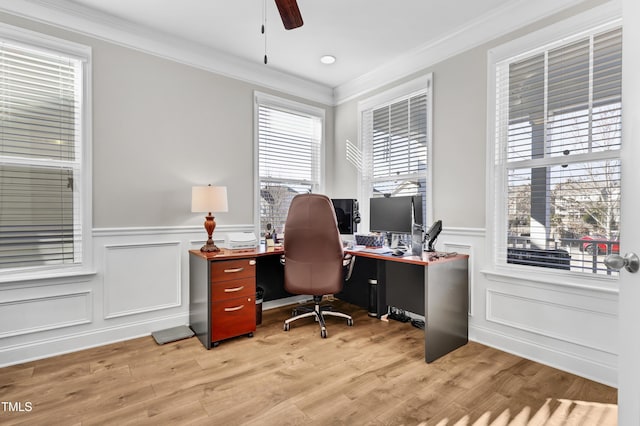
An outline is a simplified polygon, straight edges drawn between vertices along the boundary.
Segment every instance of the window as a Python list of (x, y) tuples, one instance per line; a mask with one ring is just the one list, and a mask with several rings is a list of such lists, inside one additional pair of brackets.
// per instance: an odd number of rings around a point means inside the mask
[(426, 224), (427, 208), (431, 208), (430, 197), (430, 171), (428, 155), (430, 149), (431, 117), (431, 74), (368, 100), (360, 104), (362, 152), (363, 161), (360, 197), (363, 216), (368, 224), (369, 197), (421, 195), (423, 217), (421, 223)]
[(83, 47), (7, 26), (0, 26), (0, 269), (6, 279), (13, 280), (22, 277), (40, 277), (70, 272), (87, 266), (90, 250), (87, 246), (90, 236), (89, 163), (89, 141), (86, 120), (89, 50)]
[(618, 251), (620, 208), (620, 154), (622, 123), (621, 93), (622, 34), (618, 24), (609, 24), (534, 50), (495, 62), (496, 109), (495, 130), (495, 182), (496, 218), (495, 254), (497, 262), (609, 275), (613, 274), (603, 263), (605, 255)]
[(263, 233), (269, 223), (278, 233), (283, 231), (290, 203), (293, 197), (300, 193), (318, 192), (322, 190), (321, 179), (321, 164), (324, 122), (324, 110), (256, 92), (256, 113), (257, 145), (256, 150), (258, 174), (258, 205), (260, 229)]

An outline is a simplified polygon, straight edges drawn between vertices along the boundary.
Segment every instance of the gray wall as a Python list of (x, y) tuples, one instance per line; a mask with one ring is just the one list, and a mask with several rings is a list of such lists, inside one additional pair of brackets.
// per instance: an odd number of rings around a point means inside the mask
[[(216, 213), (217, 224), (253, 224), (254, 185), (253, 92), (257, 90), (300, 101), (326, 109), (326, 156), (329, 164), (333, 156), (333, 108), (308, 101), (121, 46), (0, 13), (1, 22), (91, 46), (93, 62), (93, 228), (197, 225), (202, 223), (202, 215), (190, 213), (191, 186), (210, 184), (228, 186), (229, 213)], [(327, 185), (332, 186), (333, 167), (327, 163)]]
[(485, 228), (486, 183), (486, 156), (487, 84), (487, 54), (489, 49), (600, 4), (607, 3), (601, 0), (587, 2), (540, 22), (493, 41), (459, 54), (412, 75), (337, 106), (335, 111), (336, 137), (335, 175), (336, 179), (336, 192), (343, 197), (353, 197), (357, 195), (356, 171), (346, 160), (342, 148), (346, 138), (356, 143), (358, 134), (357, 106), (360, 101), (423, 74), (433, 72), (433, 137), (431, 154), (433, 163), (433, 198), (435, 218), (442, 219), (446, 227)]

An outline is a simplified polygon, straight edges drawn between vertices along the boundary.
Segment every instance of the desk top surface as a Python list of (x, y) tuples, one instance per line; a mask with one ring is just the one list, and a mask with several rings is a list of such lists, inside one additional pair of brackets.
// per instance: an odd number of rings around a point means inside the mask
[(222, 248), (217, 252), (203, 252), (199, 250), (189, 250), (189, 253), (207, 260), (222, 260), (238, 258), (244, 258), (266, 256), (283, 254), (284, 252), (282, 247), (266, 247), (262, 244), (257, 247), (252, 249), (230, 249)]
[[(452, 254), (423, 252), (421, 256), (406, 255), (404, 256), (394, 256), (390, 254), (380, 254), (354, 250), (346, 250), (344, 252), (357, 256), (372, 258), (381, 260), (423, 265), (436, 264), (469, 257), (465, 254)], [(189, 250), (192, 255), (208, 260), (224, 260), (238, 258), (245, 258), (275, 255), (280, 255), (284, 253), (283, 247), (267, 247), (261, 245), (253, 249), (244, 249), (234, 250), (222, 248), (217, 252), (202, 252), (199, 250)]]
[(345, 250), (345, 252), (352, 254), (352, 255), (390, 261), (423, 265), (438, 264), (469, 257), (469, 255), (453, 253), (448, 254), (440, 252), (423, 252), (421, 256), (406, 255), (402, 256), (394, 256), (391, 254), (382, 254), (360, 251)]

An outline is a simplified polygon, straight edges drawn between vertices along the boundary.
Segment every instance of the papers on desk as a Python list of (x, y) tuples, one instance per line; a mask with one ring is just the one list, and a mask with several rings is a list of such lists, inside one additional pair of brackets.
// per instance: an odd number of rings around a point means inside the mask
[(258, 240), (253, 232), (235, 232), (231, 233), (228, 233), (225, 243), (226, 247), (230, 249), (246, 249), (255, 248), (258, 244)]

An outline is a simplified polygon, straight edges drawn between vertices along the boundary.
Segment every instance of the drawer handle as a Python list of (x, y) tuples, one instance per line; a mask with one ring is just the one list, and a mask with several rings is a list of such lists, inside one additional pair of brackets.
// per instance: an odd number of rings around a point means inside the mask
[(242, 267), (239, 268), (227, 269), (224, 270), (225, 273), (234, 273), (241, 272), (245, 269)]
[(244, 308), (244, 305), (240, 305), (235, 307), (224, 308), (224, 311), (227, 312), (231, 312), (240, 310)]
[(241, 287), (230, 288), (226, 288), (225, 287), (224, 292), (228, 293), (240, 291), (244, 289), (244, 286), (239, 286)]
[(252, 259), (252, 260), (249, 261), (249, 265), (253, 265), (252, 266), (256, 264), (256, 261)]

